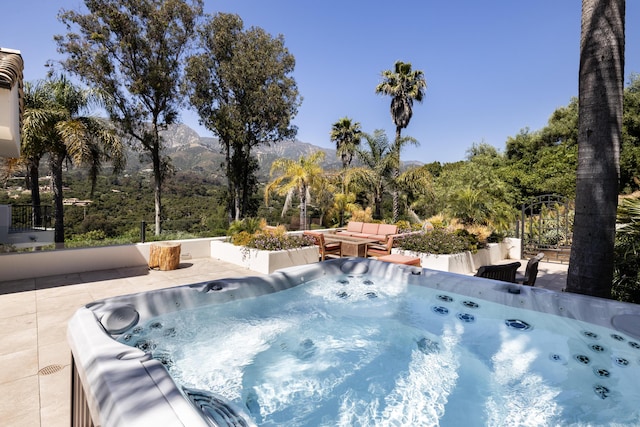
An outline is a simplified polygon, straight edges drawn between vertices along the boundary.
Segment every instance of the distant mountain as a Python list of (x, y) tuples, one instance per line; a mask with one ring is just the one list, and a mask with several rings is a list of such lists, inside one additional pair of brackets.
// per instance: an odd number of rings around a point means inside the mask
[[(224, 157), (217, 138), (209, 137), (202, 137), (194, 130), (185, 124), (175, 124), (162, 132), (165, 144), (165, 154), (169, 156), (174, 167), (177, 171), (190, 171), (207, 174), (213, 176), (224, 177)], [(252, 151), (259, 163), (260, 167), (258, 178), (263, 181), (267, 179), (273, 161), (279, 158), (287, 158), (296, 160), (301, 156), (307, 156), (316, 151), (325, 151), (325, 159), (322, 165), (325, 170), (335, 170), (340, 169), (342, 165), (336, 154), (336, 150), (321, 147), (297, 140), (288, 140), (257, 147)], [(130, 152), (128, 158), (127, 171), (132, 172), (151, 169), (151, 163), (147, 159), (140, 163), (140, 158), (144, 158), (144, 154)], [(420, 162), (403, 162), (403, 167), (411, 165), (422, 165)]]
[[(210, 137), (200, 137), (195, 130), (183, 124), (170, 125), (162, 134), (165, 142), (166, 154), (171, 158), (173, 166), (178, 170), (187, 170), (217, 175), (223, 175), (224, 156), (218, 143), (218, 139)], [(326, 169), (336, 169), (342, 166), (336, 155), (336, 150), (324, 148), (296, 140), (292, 141), (288, 140), (268, 145), (263, 145), (255, 148), (253, 154), (259, 162), (260, 168), (259, 176), (264, 178), (268, 175), (272, 162), (278, 158), (298, 159), (302, 155), (307, 156), (318, 150), (325, 152), (325, 160), (322, 165)], [(140, 169), (137, 165), (130, 165), (135, 169)], [(148, 165), (140, 167), (144, 170)]]

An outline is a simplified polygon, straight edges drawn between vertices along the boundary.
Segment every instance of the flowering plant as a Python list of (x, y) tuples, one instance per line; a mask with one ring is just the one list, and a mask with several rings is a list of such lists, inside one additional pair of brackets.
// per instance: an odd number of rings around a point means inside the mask
[(280, 226), (278, 227), (265, 227), (254, 232), (242, 231), (231, 236), (230, 240), (234, 245), (261, 250), (273, 251), (294, 249), (307, 246), (313, 246), (315, 243), (312, 237), (304, 235), (289, 235), (284, 227)]

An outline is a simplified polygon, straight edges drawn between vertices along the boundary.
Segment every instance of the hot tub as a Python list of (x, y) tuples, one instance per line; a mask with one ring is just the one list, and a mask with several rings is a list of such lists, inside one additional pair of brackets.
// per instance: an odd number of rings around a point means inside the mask
[(269, 276), (219, 280), (96, 301), (79, 310), (70, 320), (68, 334), (73, 366), (72, 425), (131, 426), (374, 425), (640, 425), (640, 306), (365, 259), (342, 259), (281, 270)]

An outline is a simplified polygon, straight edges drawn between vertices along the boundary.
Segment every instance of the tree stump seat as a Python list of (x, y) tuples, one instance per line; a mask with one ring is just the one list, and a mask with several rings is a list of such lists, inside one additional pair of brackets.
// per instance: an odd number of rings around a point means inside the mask
[(149, 263), (149, 269), (158, 269), (162, 271), (176, 270), (180, 262), (181, 244), (172, 242), (159, 242), (150, 244)]

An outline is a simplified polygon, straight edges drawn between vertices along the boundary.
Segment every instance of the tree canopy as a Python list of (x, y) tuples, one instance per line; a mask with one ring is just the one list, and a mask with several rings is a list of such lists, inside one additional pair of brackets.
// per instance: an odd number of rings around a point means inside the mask
[[(53, 183), (55, 210), (55, 243), (64, 243), (63, 172), (63, 163), (68, 160), (77, 165), (87, 167), (93, 189), (103, 162), (109, 161), (113, 164), (115, 172), (121, 170), (125, 160), (123, 147), (113, 128), (104, 120), (88, 114), (92, 105), (98, 101), (94, 92), (74, 85), (64, 76), (58, 76), (28, 86), (24, 124), (23, 153), (32, 168), (38, 169), (40, 159), (44, 154), (48, 154)], [(37, 192), (39, 186), (37, 176), (32, 177), (32, 190)]]
[(300, 100), (295, 80), (291, 76), (296, 62), (285, 46), (283, 36), (273, 37), (260, 28), (245, 29), (239, 15), (219, 13), (207, 19), (199, 32), (199, 52), (189, 58), (187, 68), (187, 89), (191, 103), (197, 111), (204, 126), (219, 138), (225, 157), (225, 165), (229, 192), (232, 202), (229, 208), (230, 216), (237, 220), (248, 214), (248, 201), (251, 194), (255, 192), (257, 163), (252, 157), (252, 149), (261, 144), (267, 144), (294, 137), (297, 129), (290, 123), (297, 113)]
[(160, 131), (177, 120), (182, 100), (179, 90), (183, 75), (183, 65), (194, 35), (198, 21), (202, 13), (203, 0), (88, 0), (84, 0), (88, 13), (69, 10), (60, 12), (59, 19), (67, 26), (67, 34), (55, 37), (60, 52), (69, 55), (61, 62), (65, 69), (76, 75), (88, 85), (99, 90), (109, 98), (106, 109), (111, 119), (132, 144), (151, 156), (154, 174), (155, 232), (160, 235), (162, 206), (161, 195), (163, 181), (170, 169), (168, 159), (162, 155), (163, 144)]

